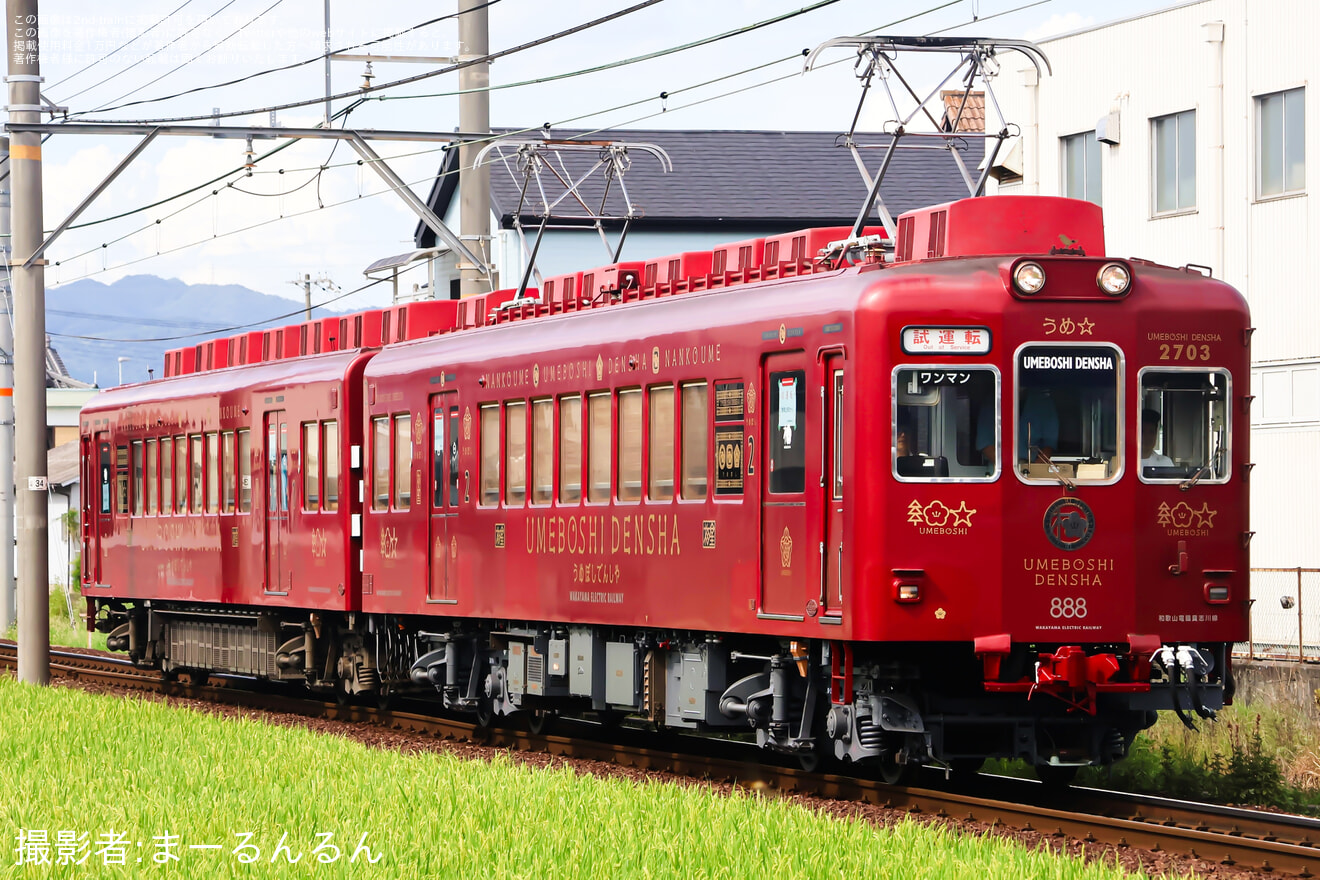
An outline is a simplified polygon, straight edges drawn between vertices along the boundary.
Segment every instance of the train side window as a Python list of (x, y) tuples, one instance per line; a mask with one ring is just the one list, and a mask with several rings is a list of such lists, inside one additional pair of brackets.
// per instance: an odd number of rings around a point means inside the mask
[(505, 404), (505, 452), (506, 482), (504, 498), (505, 504), (509, 506), (521, 506), (526, 498), (526, 454), (527, 440), (526, 405), (524, 401), (510, 401)]
[(150, 515), (156, 515), (158, 508), (159, 486), (159, 455), (158, 442), (155, 438), (146, 441), (145, 499), (146, 513)]
[(649, 388), (648, 441), (648, 498), (657, 501), (670, 501), (674, 496), (674, 464), (675, 406), (673, 385)]
[(160, 499), (160, 513), (165, 514), (173, 513), (174, 492), (174, 443), (172, 438), (165, 437), (160, 439), (160, 460), (161, 476)]
[(1122, 380), (1122, 357), (1116, 348), (1108, 345), (1070, 345), (1044, 344), (1024, 346), (1016, 355), (1016, 418), (1013, 461), (1017, 475), (1026, 482), (1050, 482), (1107, 483), (1117, 479), (1122, 469), (1120, 388)]
[(621, 502), (640, 501), (642, 489), (642, 402), (640, 388), (618, 391), (617, 434), (618, 475), (616, 497)]
[(538, 505), (548, 504), (554, 499), (553, 470), (554, 440), (553, 425), (553, 399), (548, 398), (532, 401), (532, 486), (531, 503)]
[(338, 442), (338, 426), (336, 421), (321, 422), (321, 437), (324, 463), (324, 488), (323, 511), (337, 511), (339, 504), (340, 460)]
[(579, 395), (560, 397), (559, 403), (559, 501), (563, 504), (578, 504), (581, 499), (582, 457), (582, 428), (581, 417), (582, 401)]
[(144, 447), (142, 441), (132, 441), (131, 446), (132, 488), (132, 507), (134, 516), (142, 516), (144, 512), (144, 488), (143, 484), (144, 458)]
[(448, 478), (449, 482), (449, 505), (451, 509), (457, 510), (459, 503), (459, 437), (458, 433), (459, 425), (458, 406), (450, 406), (448, 416), (449, 460)]
[(413, 457), (412, 424), (411, 414), (394, 415), (394, 460), (393, 464), (394, 480), (394, 504), (396, 509), (407, 510), (411, 505), (411, 486)]
[(248, 429), (242, 429), (237, 432), (238, 479), (240, 512), (250, 512), (252, 495), (250, 432)]
[(304, 495), (303, 509), (309, 512), (317, 512), (320, 507), (320, 474), (319, 425), (315, 422), (302, 424)]
[(174, 509), (177, 514), (184, 514), (188, 512), (188, 485), (189, 481), (188, 468), (188, 449), (187, 438), (182, 435), (174, 437), (175, 459), (175, 504)]
[(127, 515), (129, 511), (129, 447), (120, 445), (116, 447), (116, 513), (122, 515)]
[(228, 431), (221, 434), (221, 481), (223, 488), (221, 501), (223, 513), (233, 513), (235, 502), (235, 457), (234, 432)]
[(802, 493), (805, 489), (806, 446), (805, 442), (806, 406), (805, 372), (801, 370), (770, 373), (771, 412), (769, 417), (774, 420), (769, 453), (769, 492), (777, 494)]
[(1206, 483), (1223, 483), (1229, 481), (1231, 466), (1231, 377), (1227, 371), (1190, 368), (1145, 368), (1139, 372), (1140, 404), (1137, 437), (1141, 481), (1154, 483), (1195, 481)]
[(681, 454), (682, 484), (681, 495), (685, 500), (706, 499), (708, 490), (708, 449), (709, 427), (708, 390), (705, 382), (682, 385), (682, 441)]
[(388, 510), (390, 485), (389, 481), (390, 421), (387, 416), (372, 418), (372, 510)]
[(203, 492), (203, 437), (199, 435), (190, 435), (190, 451), (191, 499), (190, 512), (195, 513), (202, 513), (204, 499)]
[(610, 499), (611, 477), (611, 396), (607, 393), (597, 393), (588, 396), (588, 501), (593, 502), (606, 502)]
[(900, 481), (924, 482), (937, 481), (993, 481), (998, 475), (1000, 379), (994, 367), (952, 367), (944, 365), (904, 365), (894, 370), (892, 393), (893, 412), (891, 458), (892, 474)]
[(206, 512), (211, 513), (218, 512), (219, 504), (219, 443), (217, 434), (212, 432), (206, 434)]
[(480, 482), (479, 503), (483, 506), (491, 506), (498, 503), (500, 494), (500, 421), (499, 404), (481, 404), (480, 411), (480, 443), (481, 453), (479, 478)]

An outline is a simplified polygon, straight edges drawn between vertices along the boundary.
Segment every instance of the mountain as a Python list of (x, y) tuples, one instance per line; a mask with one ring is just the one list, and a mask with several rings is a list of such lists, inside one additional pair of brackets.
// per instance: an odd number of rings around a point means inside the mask
[[(128, 276), (109, 285), (88, 278), (46, 291), (47, 332), (72, 377), (108, 388), (118, 383), (120, 357), (129, 358), (123, 365), (123, 382), (145, 381), (151, 368), (157, 378), (161, 377), (164, 351), (239, 332), (239, 326), (249, 329), (280, 326), (303, 321), (303, 313), (296, 300), (260, 293), (239, 285), (190, 285), (178, 280), (146, 275)], [(340, 313), (314, 308), (312, 317), (319, 318)]]

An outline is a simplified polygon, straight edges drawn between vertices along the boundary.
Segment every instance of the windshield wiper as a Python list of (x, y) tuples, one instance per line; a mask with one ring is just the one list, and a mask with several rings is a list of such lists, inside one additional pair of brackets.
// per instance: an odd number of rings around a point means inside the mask
[(1075, 483), (1063, 474), (1061, 470), (1043, 450), (1038, 448), (1037, 453), (1038, 459), (1048, 466), (1048, 472), (1061, 482), (1067, 490), (1071, 490), (1075, 489)]
[(1200, 468), (1190, 477), (1179, 484), (1180, 491), (1187, 491), (1194, 486), (1207, 474), (1212, 470), (1210, 464), (1206, 464)]

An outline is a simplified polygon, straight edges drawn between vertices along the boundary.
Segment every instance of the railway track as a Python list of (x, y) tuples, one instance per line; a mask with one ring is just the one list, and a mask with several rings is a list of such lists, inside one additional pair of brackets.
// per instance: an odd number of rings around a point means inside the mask
[[(959, 791), (911, 786), (892, 786), (873, 780), (772, 765), (744, 753), (739, 745), (689, 737), (673, 738), (660, 747), (631, 742), (641, 731), (619, 730), (614, 738), (600, 737), (600, 728), (587, 726), (572, 736), (480, 725), (401, 708), (384, 709), (299, 698), (267, 688), (250, 689), (246, 679), (216, 675), (208, 684), (166, 680), (156, 672), (139, 670), (122, 658), (81, 651), (51, 650), (51, 675), (219, 704), (379, 726), (503, 748), (612, 763), (633, 768), (729, 782), (744, 787), (792, 792), (876, 805), (919, 815), (976, 821), (994, 828), (1038, 833), (1048, 837), (1141, 850), (1183, 854), (1237, 871), (1256, 871), (1273, 876), (1315, 877), (1320, 871), (1320, 819), (1083, 788), (1051, 791), (1034, 782), (983, 776)], [(17, 665), (15, 644), (0, 640), (0, 667), (12, 669)]]

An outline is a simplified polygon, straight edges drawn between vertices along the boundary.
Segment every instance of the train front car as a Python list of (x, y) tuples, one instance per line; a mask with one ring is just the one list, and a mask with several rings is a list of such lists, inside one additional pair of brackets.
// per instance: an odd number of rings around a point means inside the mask
[(1249, 323), (1245, 301), (1235, 290), (1196, 271), (1106, 257), (1100, 207), (1061, 198), (999, 196), (951, 203), (900, 217), (897, 258), (859, 306), (857, 335), (865, 404), (857, 408), (855, 484), (880, 490), (853, 494), (853, 579), (858, 627), (848, 692), (834, 693), (828, 724), (838, 756), (881, 760), (896, 768), (925, 758), (958, 768), (992, 757), (1022, 758), (1044, 778), (1067, 779), (1081, 766), (1118, 760), (1159, 709), (1208, 718), (1232, 696), (1230, 646), (1248, 635), (1248, 489)]

